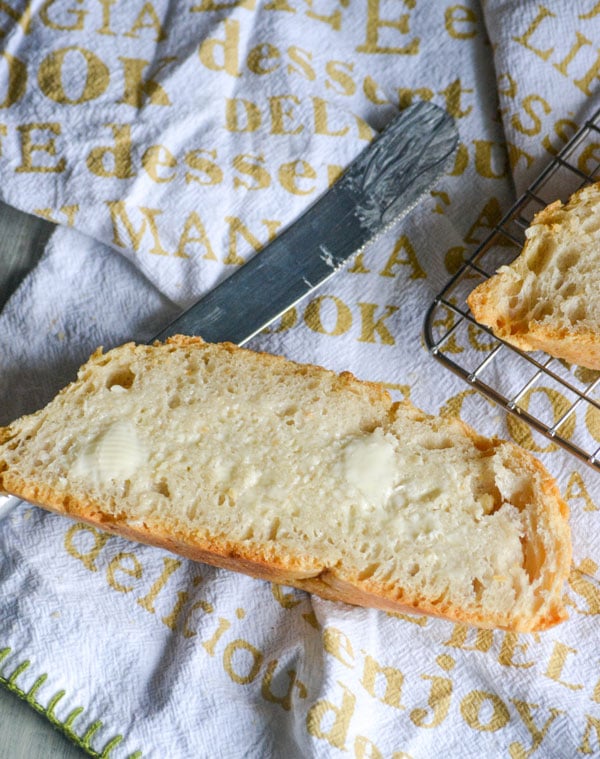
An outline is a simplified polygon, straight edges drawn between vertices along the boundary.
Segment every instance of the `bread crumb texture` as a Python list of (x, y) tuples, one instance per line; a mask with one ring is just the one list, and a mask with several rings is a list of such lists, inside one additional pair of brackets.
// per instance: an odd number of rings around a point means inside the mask
[(600, 369), (600, 184), (587, 186), (574, 194), (565, 206), (559, 200), (545, 208), (536, 215), (526, 233), (526, 241), (521, 253), (510, 266), (501, 267), (495, 275), (477, 287), (469, 296), (468, 303), (477, 321), (489, 327), (498, 337), (523, 350), (542, 350), (558, 358), (592, 369)]
[(482, 438), (458, 420), (429, 417), (408, 403), (394, 404), (383, 387), (324, 369), (242, 349), (180, 336), (152, 346), (127, 344), (104, 354), (98, 350), (80, 370), (76, 381), (63, 390), (45, 409), (20, 419), (0, 432), (0, 487), (47, 508), (139, 541), (166, 547), (185, 556), (315, 592), (327, 598), (394, 611), (411, 609), (483, 626), (527, 631), (546, 628), (564, 619), (563, 588), (571, 560), (567, 510), (552, 479), (535, 458), (510, 443)]

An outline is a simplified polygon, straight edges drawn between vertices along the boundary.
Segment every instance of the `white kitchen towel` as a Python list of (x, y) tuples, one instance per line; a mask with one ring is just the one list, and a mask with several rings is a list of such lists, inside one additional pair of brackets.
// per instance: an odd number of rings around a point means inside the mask
[[(433, 100), (456, 117), (461, 142), (452, 168), (407, 220), (253, 341), (253, 346), (385, 383), (395, 397), (408, 397), (429, 412), (459, 413), (484, 434), (511, 435), (503, 414), (428, 357), (420, 338), (425, 309), (462, 259), (482, 241), (514, 198), (578, 124), (597, 107), (600, 12), (591, 2), (417, 4), (408, 0), (192, 0), (186, 3), (54, 0), (0, 5), (0, 141), (1, 199), (59, 223), (36, 270), (24, 281), (0, 314), (1, 422), (38, 406), (74, 375), (76, 367), (99, 344), (110, 346), (130, 338), (147, 339), (178, 311), (238, 267), (313, 201), (397, 110), (419, 99)], [(0, 526), (0, 674), (3, 683), (45, 712), (91, 755), (115, 757), (405, 757), (454, 756), (557, 757), (600, 754), (600, 672), (598, 668), (600, 497), (597, 475), (558, 449), (540, 453), (572, 509), (574, 564), (568, 586), (571, 620), (539, 636), (477, 630), (440, 620), (357, 609), (177, 558), (161, 550), (136, 545), (23, 504)]]

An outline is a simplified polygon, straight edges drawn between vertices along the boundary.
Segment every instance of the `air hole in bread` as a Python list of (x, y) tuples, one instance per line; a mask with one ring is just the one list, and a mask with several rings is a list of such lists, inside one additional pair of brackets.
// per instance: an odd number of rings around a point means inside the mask
[(268, 539), (273, 541), (277, 539), (277, 535), (279, 531), (280, 525), (281, 523), (279, 518), (275, 518), (269, 530)]
[(446, 586), (437, 597), (432, 598), (431, 602), (433, 606), (440, 605), (446, 598), (447, 597), (449, 588)]
[(61, 450), (61, 454), (63, 455), (67, 454), (72, 447), (74, 443), (73, 439), (69, 439), (62, 445)]
[(522, 322), (518, 322), (511, 325), (510, 326), (509, 334), (514, 335), (519, 334), (525, 331), (526, 327)]
[(535, 582), (539, 575), (545, 560), (545, 552), (542, 544), (534, 548), (527, 541), (522, 538), (520, 538), (524, 558), (523, 565), (531, 583)]
[(528, 256), (526, 263), (529, 270), (538, 275), (545, 270), (552, 256), (552, 248), (549, 244), (538, 248)]
[(560, 256), (556, 262), (556, 266), (561, 273), (566, 272), (570, 268), (574, 266), (579, 262), (580, 258), (579, 252), (575, 250), (565, 252)]
[(435, 435), (422, 438), (421, 442), (424, 449), (431, 451), (436, 450), (442, 450), (453, 447), (454, 441), (443, 435)]
[(534, 316), (536, 320), (541, 320), (546, 317), (552, 315), (554, 312), (554, 307), (552, 303), (546, 302), (545, 304), (543, 301), (535, 311)]
[(132, 386), (135, 379), (135, 375), (129, 367), (120, 367), (107, 378), (105, 385), (109, 390), (116, 386), (126, 389), (130, 389)]
[(584, 320), (587, 316), (587, 311), (585, 303), (580, 300), (573, 299), (572, 303), (565, 304), (565, 309), (564, 307), (565, 314), (572, 324)]
[(375, 573), (379, 567), (379, 563), (371, 563), (363, 570), (359, 574), (357, 579), (362, 580), (370, 579)]
[(523, 280), (515, 279), (509, 283), (506, 289), (507, 296), (517, 296), (520, 294), (523, 287)]
[(473, 590), (476, 600), (480, 601), (484, 587), (480, 580), (478, 578), (474, 578), (472, 582)]
[(232, 495), (230, 491), (226, 492), (222, 492), (218, 494), (217, 502), (219, 506), (224, 506), (235, 507), (235, 499)]
[(154, 484), (154, 491), (168, 498), (170, 497), (170, 490), (167, 482), (163, 477), (160, 481)]

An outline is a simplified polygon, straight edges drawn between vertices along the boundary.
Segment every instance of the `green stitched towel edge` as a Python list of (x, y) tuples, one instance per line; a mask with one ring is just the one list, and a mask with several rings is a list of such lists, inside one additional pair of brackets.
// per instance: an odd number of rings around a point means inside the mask
[[(72, 709), (63, 721), (56, 716), (54, 709), (67, 692), (63, 689), (55, 693), (45, 707), (40, 704), (36, 698), (37, 691), (48, 678), (46, 673), (40, 674), (29, 689), (25, 692), (16, 682), (21, 674), (30, 668), (31, 662), (26, 659), (19, 663), (13, 670), (10, 675), (4, 675), (0, 669), (0, 684), (30, 705), (37, 712), (45, 716), (52, 726), (60, 731), (73, 743), (95, 759), (110, 759), (112, 751), (124, 740), (123, 734), (117, 734), (108, 741), (101, 750), (97, 751), (91, 747), (91, 741), (96, 732), (105, 724), (97, 719), (90, 724), (81, 736), (73, 728), (73, 721), (85, 711), (85, 707), (79, 706)], [(0, 648), (0, 667), (5, 659), (13, 652), (10, 647)], [(139, 750), (128, 755), (125, 759), (141, 759), (143, 753)]]

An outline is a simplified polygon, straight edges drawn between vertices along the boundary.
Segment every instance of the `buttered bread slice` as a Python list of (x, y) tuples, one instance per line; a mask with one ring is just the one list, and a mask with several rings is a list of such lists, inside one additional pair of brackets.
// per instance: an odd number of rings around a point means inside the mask
[(190, 558), (304, 589), (330, 599), (392, 611), (419, 611), (481, 626), (526, 631), (544, 629), (564, 619), (563, 588), (570, 564), (570, 539), (566, 507), (553, 480), (538, 461), (511, 443), (482, 438), (460, 421), (428, 416), (407, 403), (394, 404), (381, 386), (327, 370), (223, 344), (179, 336), (153, 346), (128, 344), (105, 353), (98, 350), (80, 370), (77, 378), (45, 408), (0, 430), (0, 488), (41, 506), (135, 540), (161, 546)]

